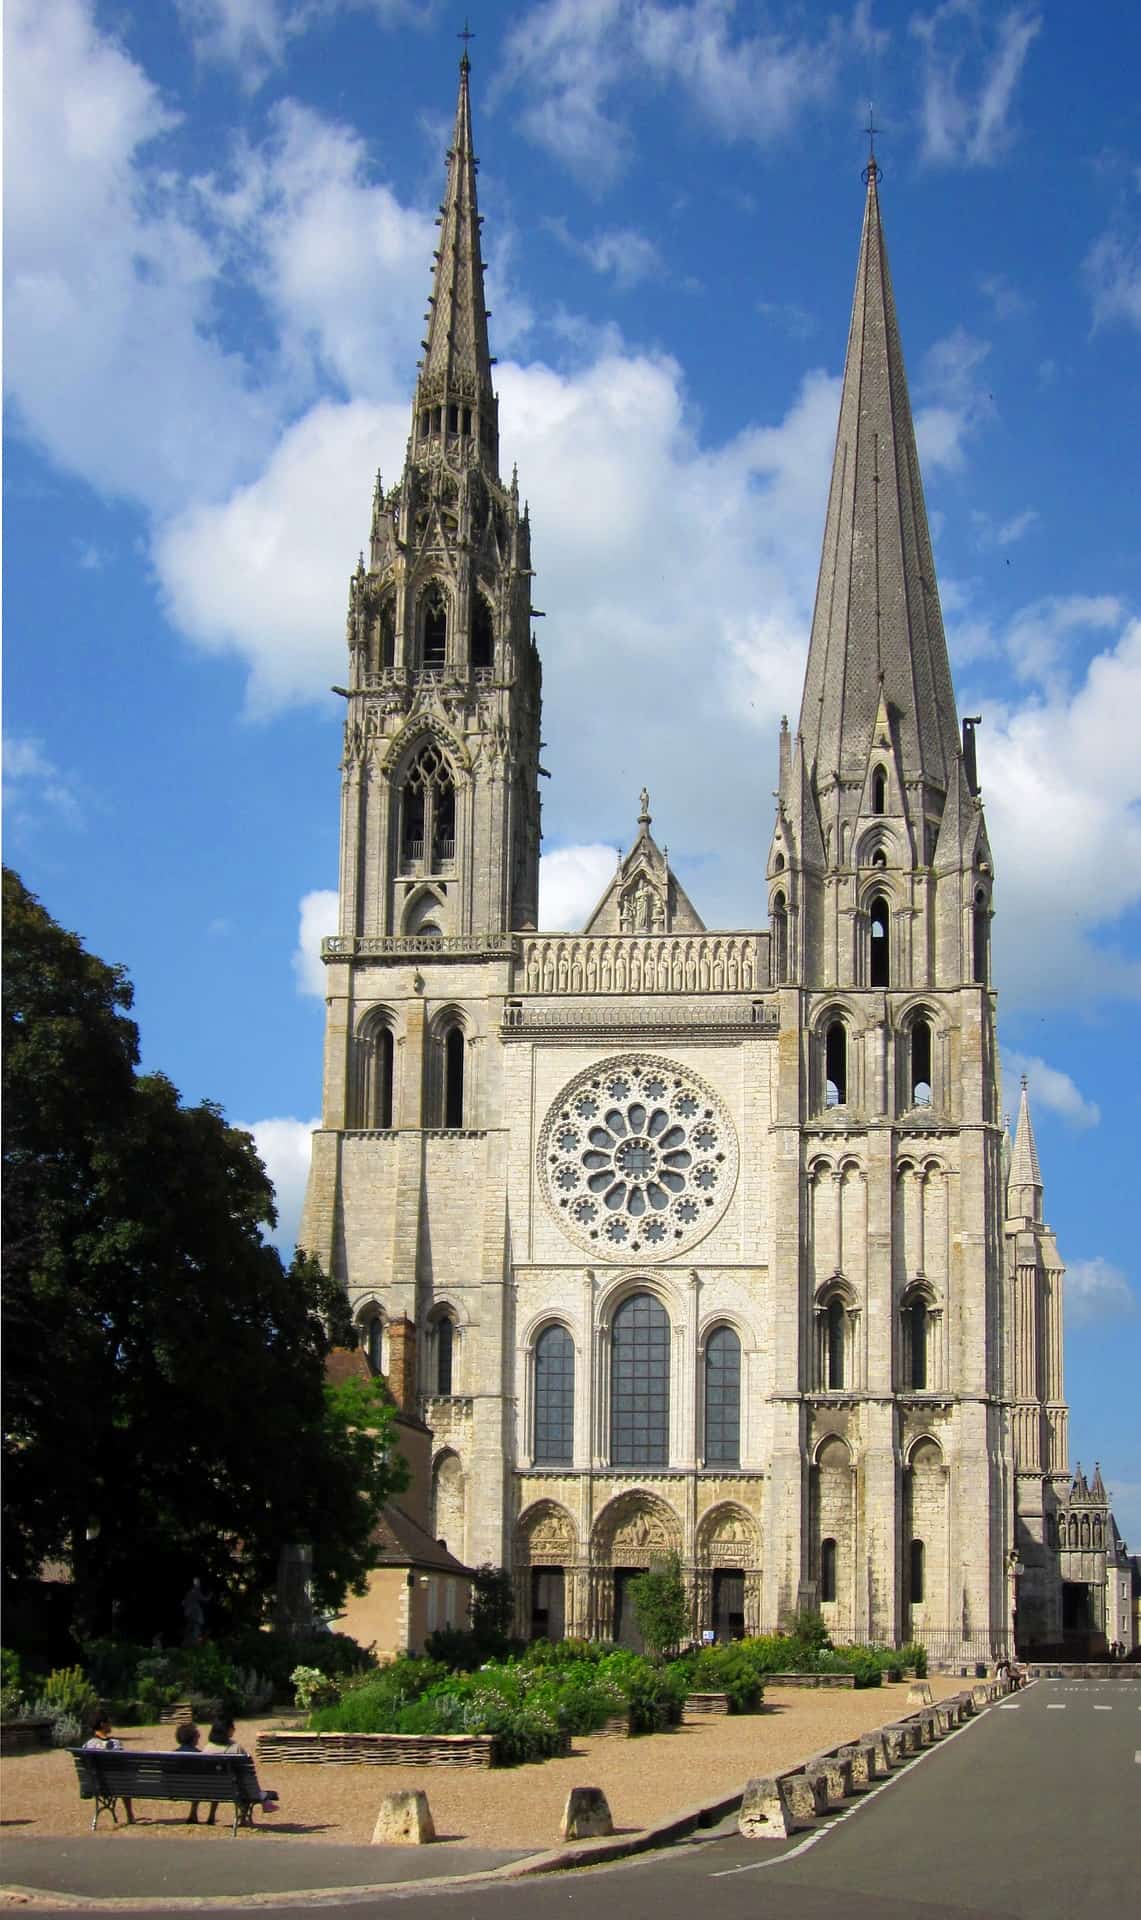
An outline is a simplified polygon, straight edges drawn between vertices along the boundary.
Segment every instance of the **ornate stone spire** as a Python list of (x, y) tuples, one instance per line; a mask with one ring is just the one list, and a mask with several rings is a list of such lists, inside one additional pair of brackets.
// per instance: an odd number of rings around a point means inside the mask
[(1021, 1079), (1021, 1091), (1016, 1134), (1007, 1177), (1007, 1217), (1019, 1217), (1042, 1222), (1043, 1183), (1030, 1112), (1026, 1075)]
[[(497, 404), (493, 390), (488, 335), (476, 183), (478, 163), (473, 151), (469, 91), (470, 65), (466, 50), (461, 60), (455, 127), (448, 155), (447, 183), (438, 221), (441, 230), (429, 303), (428, 328), (414, 402), (422, 436), (432, 427), (455, 434), (463, 431), (463, 412), (448, 413), (448, 409), (468, 409), (467, 431), (497, 472), (498, 435)], [(433, 414), (442, 408), (439, 421)]]
[(799, 728), (819, 795), (836, 775), (863, 782), (881, 702), (887, 707), (903, 782), (922, 780), (924, 803), (938, 814), (951, 783), (959, 750), (958, 726), (899, 333), (878, 201), (879, 169), (873, 157), (867, 169), (867, 192), (824, 542)]

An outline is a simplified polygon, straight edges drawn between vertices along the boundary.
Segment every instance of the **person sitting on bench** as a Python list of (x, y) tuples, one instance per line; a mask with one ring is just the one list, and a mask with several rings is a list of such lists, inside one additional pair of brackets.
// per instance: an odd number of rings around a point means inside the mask
[[(247, 1750), (235, 1741), (235, 1724), (231, 1717), (222, 1716), (211, 1725), (208, 1739), (202, 1751), (209, 1753), (220, 1753), (237, 1756), (250, 1757)], [(263, 1789), (259, 1796), (263, 1814), (273, 1814), (279, 1810), (279, 1797), (274, 1789)]]
[[(94, 1721), (91, 1735), (83, 1744), (85, 1750), (110, 1751), (123, 1751), (123, 1743), (112, 1735), (112, 1723), (109, 1715), (101, 1711), (97, 1715)], [(128, 1824), (134, 1824), (132, 1800), (125, 1798), (122, 1802)]]

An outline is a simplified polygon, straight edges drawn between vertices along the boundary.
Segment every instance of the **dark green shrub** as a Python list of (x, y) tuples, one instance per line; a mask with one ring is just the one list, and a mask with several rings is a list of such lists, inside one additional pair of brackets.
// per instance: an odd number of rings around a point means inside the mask
[(921, 1643), (911, 1642), (899, 1649), (895, 1657), (901, 1667), (913, 1667), (918, 1678), (926, 1678), (928, 1670), (927, 1651)]
[(736, 1713), (754, 1711), (760, 1703), (763, 1691), (762, 1668), (748, 1651), (749, 1643), (744, 1641), (727, 1646), (707, 1648), (673, 1663), (672, 1667), (685, 1682), (687, 1692), (723, 1692), (728, 1696), (730, 1711)]
[(654, 1562), (647, 1571), (631, 1581), (630, 1591), (635, 1617), (648, 1652), (657, 1660), (675, 1654), (689, 1633), (689, 1604), (681, 1571), (680, 1557), (675, 1553)]

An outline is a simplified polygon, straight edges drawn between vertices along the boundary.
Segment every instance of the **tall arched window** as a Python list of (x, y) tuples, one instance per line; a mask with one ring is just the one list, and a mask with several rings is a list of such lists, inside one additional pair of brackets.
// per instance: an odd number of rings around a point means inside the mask
[(534, 1458), (536, 1464), (571, 1464), (573, 1457), (574, 1393), (574, 1347), (572, 1337), (565, 1327), (554, 1325), (543, 1330), (536, 1343), (534, 1362)]
[(881, 895), (872, 901), (869, 913), (870, 945), (869, 984), (874, 987), (885, 987), (889, 986), (890, 962), (889, 956), (890, 938), (890, 923), (887, 903)]
[(845, 1385), (846, 1314), (843, 1303), (838, 1297), (834, 1297), (827, 1308), (826, 1319), (826, 1355), (827, 1387), (831, 1390), (843, 1389)]
[(783, 984), (788, 978), (788, 919), (786, 897), (782, 890), (773, 896), (772, 909), (772, 975), (774, 984)]
[(916, 1299), (907, 1309), (909, 1384), (912, 1390), (925, 1391), (928, 1385), (927, 1342), (928, 1330), (928, 1311), (926, 1303), (921, 1299)]
[(820, 1585), (820, 1598), (822, 1603), (835, 1602), (837, 1595), (837, 1544), (835, 1538), (826, 1538), (821, 1544)]
[(669, 1317), (661, 1303), (649, 1293), (639, 1293), (626, 1300), (614, 1315), (611, 1345), (611, 1458), (613, 1465), (649, 1467), (669, 1465), (669, 1398), (670, 1334)]
[(848, 1095), (847, 1080), (847, 1031), (843, 1020), (833, 1019), (826, 1030), (825, 1049), (825, 1094), (827, 1107), (846, 1105)]
[(375, 1374), (382, 1372), (383, 1354), (383, 1320), (379, 1314), (375, 1314), (369, 1319), (365, 1332), (365, 1350), (370, 1370)]
[(436, 1321), (434, 1331), (435, 1363), (435, 1390), (438, 1395), (450, 1396), (453, 1391), (455, 1332), (454, 1322), (445, 1313)]
[(488, 669), (493, 665), (494, 645), (494, 633), (492, 609), (483, 594), (476, 592), (472, 620), (472, 666), (476, 669)]
[(737, 1334), (730, 1327), (718, 1327), (708, 1337), (705, 1350), (705, 1415), (704, 1458), (707, 1464), (740, 1465), (740, 1415), (741, 1349)]
[(391, 1128), (393, 1120), (395, 1047), (393, 1032), (383, 1019), (373, 1018), (365, 1025), (358, 1037), (355, 1054), (356, 1087), (354, 1124), (361, 1128)]
[(973, 933), (972, 978), (975, 983), (986, 984), (988, 980), (988, 953), (989, 915), (985, 892), (981, 888), (976, 890), (973, 917)]
[(417, 753), (406, 775), (401, 796), (401, 860), (405, 870), (419, 866), (426, 859), (430, 871), (437, 871), (453, 863), (455, 855), (456, 813), (455, 792), (451, 766), (443, 750), (430, 740)]
[(910, 1099), (912, 1105), (928, 1107), (932, 1104), (932, 1033), (930, 1024), (924, 1016), (915, 1020), (911, 1028), (910, 1041)]
[(872, 812), (881, 816), (886, 810), (886, 776), (883, 767), (877, 767), (873, 773), (872, 786)]
[(909, 1579), (910, 1601), (913, 1606), (923, 1604), (925, 1597), (925, 1544), (922, 1539), (911, 1539), (909, 1553)]
[(446, 663), (447, 643), (447, 601), (441, 588), (434, 584), (425, 596), (422, 609), (422, 663), (425, 668), (441, 667)]
[(443, 1125), (447, 1128), (461, 1128), (464, 1124), (465, 1037), (461, 1025), (455, 1024), (448, 1028), (444, 1041), (444, 1072)]

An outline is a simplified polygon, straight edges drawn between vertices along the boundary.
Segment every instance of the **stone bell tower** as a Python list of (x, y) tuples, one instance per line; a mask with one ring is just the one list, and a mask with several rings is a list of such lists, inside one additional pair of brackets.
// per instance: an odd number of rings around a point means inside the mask
[(959, 730), (872, 158), (817, 593), (798, 729), (781, 731), (778, 813), (767, 868), (774, 982), (781, 999), (775, 1218), (782, 1378), (800, 1387), (783, 1407), (773, 1469), (772, 1535), (791, 1541), (781, 1600), (821, 1605), (826, 1618), (864, 1639), (923, 1638), (934, 1658), (990, 1657), (1008, 1626), (1003, 1568), (1012, 1528), (1011, 1435), (1004, 1415), (1003, 1168), (989, 952), (992, 870), (975, 764), (973, 720)]
[(508, 488), (500, 479), (498, 409), (489, 350), (469, 98), (469, 65), (465, 52), (427, 317), (403, 475), (389, 492), (376, 477), (367, 568), (363, 556), (350, 583), (348, 622), (349, 670), (343, 775), (339, 932), (344, 936), (488, 936), (536, 922), (539, 854), (538, 752), (541, 673), (530, 631), (530, 527), (514, 476)]

